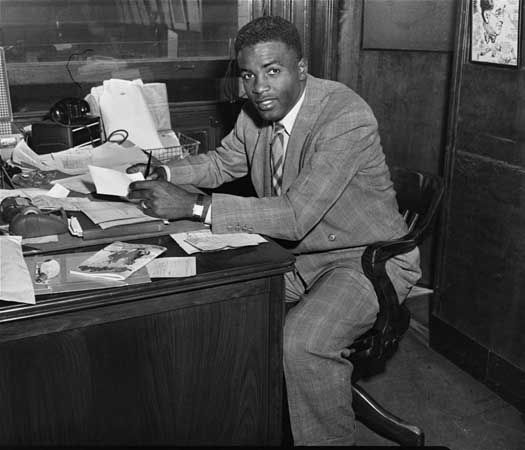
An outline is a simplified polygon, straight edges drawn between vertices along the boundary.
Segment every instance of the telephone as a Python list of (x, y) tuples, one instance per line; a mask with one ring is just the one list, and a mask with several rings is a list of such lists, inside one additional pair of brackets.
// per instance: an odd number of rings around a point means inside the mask
[(59, 101), (52, 106), (49, 111), (49, 117), (54, 122), (66, 125), (72, 125), (82, 123), (84, 123), (90, 111), (89, 104), (85, 100), (78, 98), (71, 97), (69, 98), (65, 98)]
[(25, 238), (46, 236), (49, 235), (68, 233), (68, 221), (65, 211), (62, 209), (56, 211), (44, 212), (32, 204), (29, 198), (17, 196), (5, 197), (0, 204), (0, 217), (4, 223), (9, 224), (9, 233), (13, 235), (21, 236)]
[(29, 145), (37, 154), (45, 154), (64, 150), (87, 143), (90, 143), (93, 147), (101, 144), (101, 129), (100, 118), (90, 114), (90, 107), (87, 101), (80, 98), (69, 97), (61, 100), (54, 104), (44, 118), (40, 121), (32, 124)]

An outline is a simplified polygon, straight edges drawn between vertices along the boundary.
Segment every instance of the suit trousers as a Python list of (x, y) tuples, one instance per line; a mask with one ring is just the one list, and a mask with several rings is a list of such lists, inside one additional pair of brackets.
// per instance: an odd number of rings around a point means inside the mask
[[(357, 337), (369, 329), (375, 321), (379, 307), (373, 286), (363, 273), (349, 267), (334, 268), (322, 276), (307, 293), (303, 293), (300, 300), (287, 312), (284, 328), (284, 368), (292, 433), (295, 445), (354, 445), (355, 428), (351, 389), (352, 364), (342, 356), (346, 348)], [(286, 281), (287, 300), (296, 300), (301, 293), (301, 284), (299, 278), (290, 273)]]

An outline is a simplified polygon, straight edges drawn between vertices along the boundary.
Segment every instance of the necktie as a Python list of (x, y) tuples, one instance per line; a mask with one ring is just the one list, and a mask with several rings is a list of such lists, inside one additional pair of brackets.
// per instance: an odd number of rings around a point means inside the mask
[(282, 174), (284, 159), (284, 138), (285, 128), (280, 122), (275, 122), (273, 130), (273, 135), (271, 145), (271, 155), (272, 177), (272, 184), (274, 195), (278, 196), (281, 195), (282, 178)]

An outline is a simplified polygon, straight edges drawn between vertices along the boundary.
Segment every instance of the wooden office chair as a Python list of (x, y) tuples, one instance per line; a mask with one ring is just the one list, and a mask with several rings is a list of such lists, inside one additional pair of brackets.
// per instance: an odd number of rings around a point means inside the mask
[(399, 304), (397, 295), (385, 269), (386, 262), (394, 256), (408, 252), (423, 242), (437, 213), (444, 189), (442, 179), (430, 174), (408, 169), (392, 168), (391, 173), (396, 191), (399, 208), (407, 223), (409, 230), (405, 236), (395, 240), (375, 243), (367, 247), (362, 257), (362, 264), (365, 275), (371, 280), (378, 298), (380, 309), (375, 323), (371, 329), (357, 339), (349, 348), (351, 353), (348, 359), (355, 365), (352, 383), (353, 406), (357, 419), (378, 434), (403, 446), (424, 446), (424, 433), (419, 427), (412, 425), (393, 415), (375, 401), (357, 382), (361, 378), (383, 370), (387, 359), (396, 351), (399, 341), (408, 328), (410, 319), (410, 312), (404, 304)]

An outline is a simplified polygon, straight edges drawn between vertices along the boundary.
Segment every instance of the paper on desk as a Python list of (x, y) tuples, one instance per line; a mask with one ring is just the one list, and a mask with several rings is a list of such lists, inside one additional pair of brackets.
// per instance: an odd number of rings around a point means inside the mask
[(89, 173), (85, 173), (80, 175), (75, 175), (73, 176), (50, 181), (51, 184), (56, 184), (58, 183), (69, 190), (84, 194), (89, 194), (96, 191), (95, 186), (91, 177)]
[(84, 208), (82, 207), (90, 204), (91, 203), (90, 199), (82, 197), (71, 197), (59, 198), (51, 197), (47, 195), (41, 195), (35, 196), (31, 199), (33, 204), (37, 207), (43, 210), (56, 210), (61, 208), (68, 211), (80, 211)]
[(131, 173), (130, 174), (112, 169), (99, 167), (89, 165), (89, 171), (92, 179), (95, 185), (98, 194), (113, 195), (122, 197), (126, 197), (128, 194), (128, 187), (131, 182), (144, 180), (143, 174), (141, 172)]
[(18, 196), (25, 197), (32, 199), (36, 196), (43, 195), (47, 194), (48, 190), (47, 189), (31, 188), (22, 188), (18, 189), (0, 189), (0, 203), (4, 199), (8, 197)]
[(53, 187), (47, 192), (47, 196), (52, 198), (61, 199), (65, 198), (69, 195), (70, 191), (59, 183), (57, 183), (53, 185)]
[(13, 163), (22, 167), (36, 169), (43, 171), (55, 170), (55, 168), (49, 165), (45, 162), (41, 160), (40, 156), (31, 149), (24, 140), (20, 140), (16, 146), (11, 156)]
[(19, 236), (8, 236), (0, 235), (0, 300), (30, 304), (36, 304), (33, 286), (27, 265), (24, 259), (22, 249), (22, 238)]
[(115, 169), (130, 166), (137, 163), (147, 163), (147, 156), (143, 150), (129, 141), (125, 141), (122, 145), (114, 142), (106, 142), (96, 147), (89, 145), (78, 146), (70, 149), (41, 156), (41, 160), (44, 160), (47, 165), (69, 175), (76, 175), (87, 173), (89, 165)]
[(173, 234), (169, 235), (189, 254), (201, 251), (212, 251), (223, 250), (247, 246), (257, 245), (267, 241), (263, 237), (257, 234), (249, 233), (214, 234), (208, 229)]
[(116, 130), (123, 129), (129, 133), (129, 139), (143, 149), (150, 149), (161, 148), (162, 146), (157, 133), (157, 129), (152, 115), (148, 108), (143, 91), (143, 84), (141, 80), (132, 80), (111, 79), (103, 81), (103, 86), (92, 88), (91, 93), (95, 99), (98, 99), (99, 106), (104, 123), (104, 128), (107, 135)]
[(125, 202), (90, 201), (81, 205), (80, 208), (82, 212), (89, 217), (91, 221), (103, 229), (109, 228), (113, 226), (159, 220), (159, 219), (145, 214), (135, 203)]
[(147, 264), (146, 268), (151, 278), (171, 278), (192, 276), (196, 275), (196, 261), (195, 257), (164, 257), (155, 259)]

